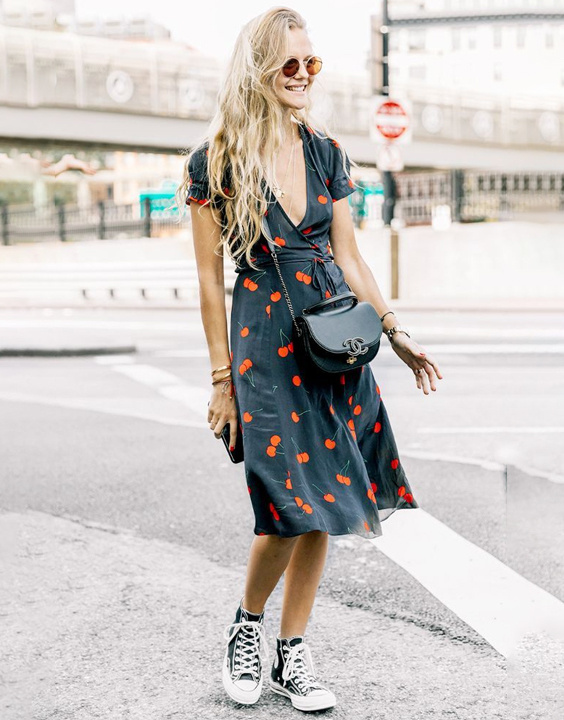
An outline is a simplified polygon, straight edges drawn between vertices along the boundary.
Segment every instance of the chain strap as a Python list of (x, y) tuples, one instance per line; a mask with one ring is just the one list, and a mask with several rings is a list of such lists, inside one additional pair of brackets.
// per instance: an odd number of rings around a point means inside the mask
[(286, 285), (282, 276), (278, 260), (275, 253), (271, 250), (271, 254), (274, 260), (276, 267), (283, 289), (284, 294), (292, 317), (293, 322), (296, 328), (298, 335), (301, 335), (301, 330), (298, 325), (296, 321), (294, 312), (293, 308)]

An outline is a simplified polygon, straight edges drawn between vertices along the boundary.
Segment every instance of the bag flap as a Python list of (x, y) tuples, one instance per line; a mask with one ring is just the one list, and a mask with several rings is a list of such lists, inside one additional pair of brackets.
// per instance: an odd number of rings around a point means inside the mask
[(379, 341), (382, 331), (382, 324), (373, 304), (362, 301), (352, 308), (339, 308), (311, 315), (301, 316), (300, 320), (307, 325), (315, 342), (330, 352), (345, 352), (346, 348), (341, 345), (343, 339), (361, 337), (366, 345), (371, 346)]

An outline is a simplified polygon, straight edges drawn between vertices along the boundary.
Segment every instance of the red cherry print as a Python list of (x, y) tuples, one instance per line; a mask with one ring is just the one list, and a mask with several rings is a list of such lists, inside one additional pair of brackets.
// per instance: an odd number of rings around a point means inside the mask
[(352, 405), (353, 397), (353, 395), (350, 395), (348, 399), (348, 404), (351, 405)]
[(330, 182), (329, 178), (328, 177), (325, 181), (325, 183), (328, 187), (330, 183)]
[(308, 514), (312, 514), (313, 510), (309, 504), (305, 503), (302, 505), (302, 509)]
[(271, 305), (270, 304), (265, 307), (265, 309), (266, 311), (270, 318), (271, 309)]
[(245, 364), (241, 364), (240, 366), (239, 364), (239, 373), (242, 375), (246, 372), (247, 368)]
[(300, 464), (303, 463), (303, 456), (301, 452), (296, 454), (296, 458)]
[(263, 532), (259, 532), (258, 535), (261, 536), (263, 536), (267, 534)]
[(270, 503), (269, 508), (273, 515), (275, 520), (279, 520), (280, 518), (278, 513), (275, 508), (273, 503)]
[(374, 492), (371, 488), (367, 490), (367, 495), (372, 502), (376, 503), (375, 494), (374, 496)]
[(344, 373), (340, 375), (340, 384), (345, 385), (345, 377)]
[(301, 453), (303, 460), (304, 463), (309, 461), (309, 455), (307, 452), (303, 452)]
[(281, 297), (281, 293), (278, 291), (274, 291), (276, 292), (271, 293), (270, 298), (273, 302), (277, 302)]
[(373, 429), (375, 433), (376, 433), (380, 432), (381, 428), (381, 424), (380, 422), (376, 422)]
[(250, 486), (247, 486), (248, 490), (248, 492), (250, 495), (252, 491)]
[(252, 414), (246, 411), (246, 412), (243, 413), (243, 419), (245, 422), (249, 422), (251, 421), (253, 417)]
[(279, 356), (284, 357), (286, 357), (289, 353), (289, 351), (287, 347), (285, 346), (283, 346), (279, 348), (278, 351)]
[(248, 326), (246, 326), (242, 328), (240, 332), (241, 337), (247, 337), (249, 334), (249, 330)]
[(337, 199), (333, 198), (332, 201), (333, 203), (337, 202)]
[(397, 458), (391, 461), (391, 465), (392, 469), (396, 469), (398, 467), (399, 461)]
[(298, 386), (301, 385), (301, 378), (297, 375), (296, 375), (292, 377), (292, 381), (294, 385)]
[(335, 412), (335, 411), (332, 405), (333, 404), (330, 404), (329, 409), (332, 415), (333, 414), (334, 416)]
[(339, 147), (339, 143), (337, 141), (333, 140), (333, 142), (334, 146), (338, 148)]
[(266, 450), (267, 455), (269, 455), (269, 457), (274, 457), (276, 454), (276, 447), (272, 445), (269, 445)]
[(246, 288), (249, 284), (251, 281), (249, 277), (245, 277), (243, 281), (243, 286)]
[(286, 489), (292, 489), (292, 483), (290, 478), (288, 477), (285, 482), (286, 484)]
[(307, 285), (311, 284), (312, 280), (312, 277), (309, 275), (304, 273), (303, 276), (303, 282)]
[(327, 201), (327, 197), (323, 195), (319, 195), (317, 199), (319, 203), (324, 204), (326, 204), (328, 200)]
[(326, 290), (325, 294), (325, 298), (327, 299), (331, 297), (331, 294), (329, 290)]
[(403, 485), (398, 488), (398, 496), (403, 497), (406, 493), (405, 485), (404, 487)]
[(330, 449), (334, 449), (336, 445), (336, 442), (333, 440), (329, 438), (327, 438), (324, 443), (327, 448)]
[(335, 497), (330, 493), (328, 493), (323, 496), (323, 498), (328, 502), (335, 502)]
[(336, 474), (336, 478), (338, 482), (342, 483), (343, 481), (343, 476), (340, 474)]
[(292, 411), (291, 416), (293, 421), (297, 423), (300, 419), (299, 415), (294, 411)]
[(376, 385), (376, 390), (377, 394), (381, 394), (380, 391), (380, 389), (378, 385)]
[(406, 493), (404, 497), (404, 500), (409, 503), (411, 503), (413, 499), (413, 497), (411, 493)]
[(354, 407), (353, 412), (355, 415), (359, 415), (361, 412), (362, 408), (360, 404), (358, 404)]
[(272, 435), (270, 439), (271, 444), (275, 446), (276, 446), (281, 443), (281, 439), (279, 435)]
[(349, 187), (354, 188), (354, 184), (350, 178), (348, 181), (348, 183)]
[(267, 246), (263, 243), (261, 244), (261, 248), (264, 252), (268, 252), (268, 250)]
[(290, 342), (288, 345), (288, 347), (289, 351), (293, 353), (293, 342)]
[(296, 496), (294, 499), (299, 508), (300, 507), (304, 504), (302, 499), (300, 497)]
[(309, 227), (303, 230), (303, 234), (306, 235), (310, 234), (312, 230), (312, 227)]
[(349, 476), (343, 476), (343, 480), (344, 484), (348, 486), (349, 485), (351, 484), (351, 480)]
[(278, 245), (281, 246), (285, 246), (286, 242), (283, 238), (277, 236), (274, 238), (274, 242)]
[(354, 421), (351, 417), (347, 422), (347, 424), (350, 429), (354, 431), (355, 430)]
[(364, 525), (365, 529), (369, 532), (370, 531), (370, 527), (366, 521), (364, 521)]
[(377, 484), (375, 482), (371, 482), (372, 491), (377, 492)]
[(296, 278), (300, 281), (302, 281), (304, 273), (303, 272), (298, 270), (295, 274)]

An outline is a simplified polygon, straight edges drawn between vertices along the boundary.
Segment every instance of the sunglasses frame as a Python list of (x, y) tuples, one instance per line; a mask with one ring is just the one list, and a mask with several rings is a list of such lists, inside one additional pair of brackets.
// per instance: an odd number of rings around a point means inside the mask
[[(297, 58), (291, 56), (284, 64), (281, 69), (285, 77), (290, 78), (294, 77), (299, 70), (300, 65), (301, 61)], [(323, 63), (322, 59), (318, 56), (313, 55), (308, 58), (304, 63), (308, 75), (312, 76), (317, 74), (321, 71)], [(314, 72), (309, 72), (308, 65), (313, 61), (317, 61), (312, 67), (319, 62), (319, 69)], [(298, 62), (296, 68), (291, 74), (288, 74), (286, 70), (290, 67), (294, 67), (294, 62)]]

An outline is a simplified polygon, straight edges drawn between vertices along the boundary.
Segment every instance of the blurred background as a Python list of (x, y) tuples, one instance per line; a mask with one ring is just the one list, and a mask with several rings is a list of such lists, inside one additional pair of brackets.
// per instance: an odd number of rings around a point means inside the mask
[[(180, 215), (172, 198), (182, 175), (184, 153), (203, 135), (212, 116), (225, 65), (242, 24), (273, 5), (255, 0), (179, 4), (174, 0), (0, 0), (0, 530), (15, 542), (3, 577), (12, 578), (0, 602), (9, 637), (3, 644), (8, 720), (50, 717), (170, 717), (198, 707), (198, 717), (233, 717), (216, 682), (219, 624), (230, 621), (254, 528), (242, 466), (232, 465), (207, 424), (210, 373), (189, 214)], [(351, 157), (357, 189), (349, 198), (357, 242), (389, 306), (443, 371), (435, 393), (423, 395), (386, 340), (372, 365), (394, 430), (400, 456), (422, 511), (414, 517), (386, 520), (378, 553), (360, 537), (331, 538), (329, 561), (312, 619), (329, 679), (352, 673), (335, 718), (365, 717), (365, 702), (390, 704), (396, 718), (563, 718), (564, 645), (539, 635), (539, 623), (564, 634), (564, 165), (564, 1), (556, 0), (350, 0), (346, 3), (297, 0), (290, 6), (302, 13), (323, 68), (312, 88), (317, 109)], [(385, 649), (384, 667), (401, 668), (405, 676), (366, 668), (375, 648)], [(226, 257), (225, 279), (228, 314), (236, 275)], [(366, 650), (354, 652), (348, 642), (359, 627)], [(257, 718), (271, 718), (271, 706), (257, 707)], [(347, 664), (336, 637), (347, 641)]]

